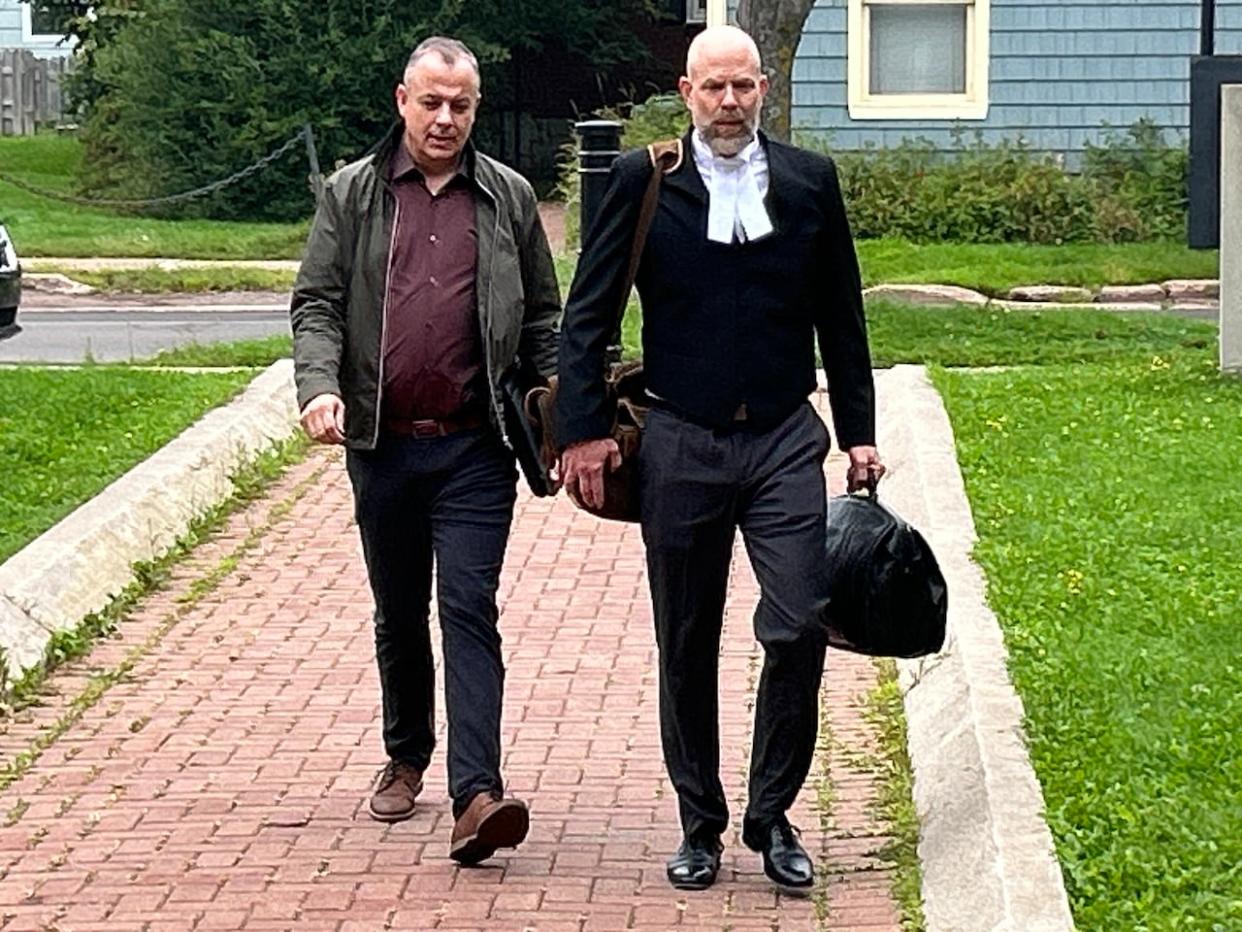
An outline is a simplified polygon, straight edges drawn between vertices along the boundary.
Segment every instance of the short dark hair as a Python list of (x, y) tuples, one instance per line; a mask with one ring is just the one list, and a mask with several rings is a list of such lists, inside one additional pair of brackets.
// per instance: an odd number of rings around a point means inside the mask
[(458, 60), (464, 60), (471, 65), (477, 76), (481, 74), (476, 56), (464, 43), (452, 38), (440, 36), (434, 36), (426, 39), (417, 46), (410, 55), (405, 68), (406, 73), (420, 60), (430, 54), (438, 54), (445, 63), (451, 67), (456, 64)]

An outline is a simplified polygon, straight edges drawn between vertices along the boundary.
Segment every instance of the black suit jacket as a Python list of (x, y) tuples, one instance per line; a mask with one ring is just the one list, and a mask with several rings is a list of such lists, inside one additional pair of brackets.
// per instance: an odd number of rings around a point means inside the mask
[[(775, 424), (795, 410), (815, 388), (815, 340), (818, 336), (839, 447), (874, 444), (874, 392), (858, 265), (836, 173), (830, 158), (761, 137), (769, 162), (769, 184), (765, 203), (775, 231), (761, 240), (725, 245), (707, 241), (708, 196), (686, 135), (682, 165), (663, 179), (656, 213), (642, 256), (636, 283), (643, 309), (643, 365), (650, 389), (696, 421), (725, 427), (743, 402), (753, 419)], [(639, 206), (652, 169), (645, 149), (625, 154), (614, 165), (600, 209), (588, 230), (563, 319), (559, 360), (558, 444), (608, 436), (615, 413), (607, 405), (602, 377), (607, 343), (616, 326)]]

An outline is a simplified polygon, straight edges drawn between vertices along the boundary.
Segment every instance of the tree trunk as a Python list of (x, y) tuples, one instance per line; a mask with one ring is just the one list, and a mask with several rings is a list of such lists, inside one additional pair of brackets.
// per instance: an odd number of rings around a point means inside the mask
[(792, 74), (795, 55), (801, 38), (803, 27), (815, 0), (740, 0), (737, 14), (738, 24), (753, 37), (758, 46), (765, 71), (769, 77), (771, 86), (762, 111), (762, 124), (765, 132), (777, 139), (789, 141), (791, 133)]

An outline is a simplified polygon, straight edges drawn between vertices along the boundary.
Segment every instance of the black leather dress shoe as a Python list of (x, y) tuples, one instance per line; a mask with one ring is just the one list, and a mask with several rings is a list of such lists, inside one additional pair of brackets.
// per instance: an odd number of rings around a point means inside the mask
[(686, 836), (676, 853), (667, 861), (667, 876), (672, 886), (679, 889), (694, 890), (702, 890), (708, 888), (715, 882), (720, 866), (723, 847), (718, 836), (714, 835)]
[(762, 854), (764, 873), (775, 883), (785, 888), (802, 889), (811, 887), (814, 882), (814, 868), (812, 860), (797, 839), (794, 829), (784, 817), (762, 826), (748, 824), (744, 825), (743, 840), (747, 847)]

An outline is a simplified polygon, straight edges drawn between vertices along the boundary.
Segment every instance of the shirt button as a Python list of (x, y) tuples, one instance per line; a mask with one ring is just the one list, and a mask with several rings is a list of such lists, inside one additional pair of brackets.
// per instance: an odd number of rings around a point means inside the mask
[(434, 244), (438, 242), (438, 237), (434, 234), (429, 235), (429, 241)]
[(438, 286), (438, 281), (436, 277), (435, 276), (431, 276), (429, 280), (432, 285), (434, 286)]

